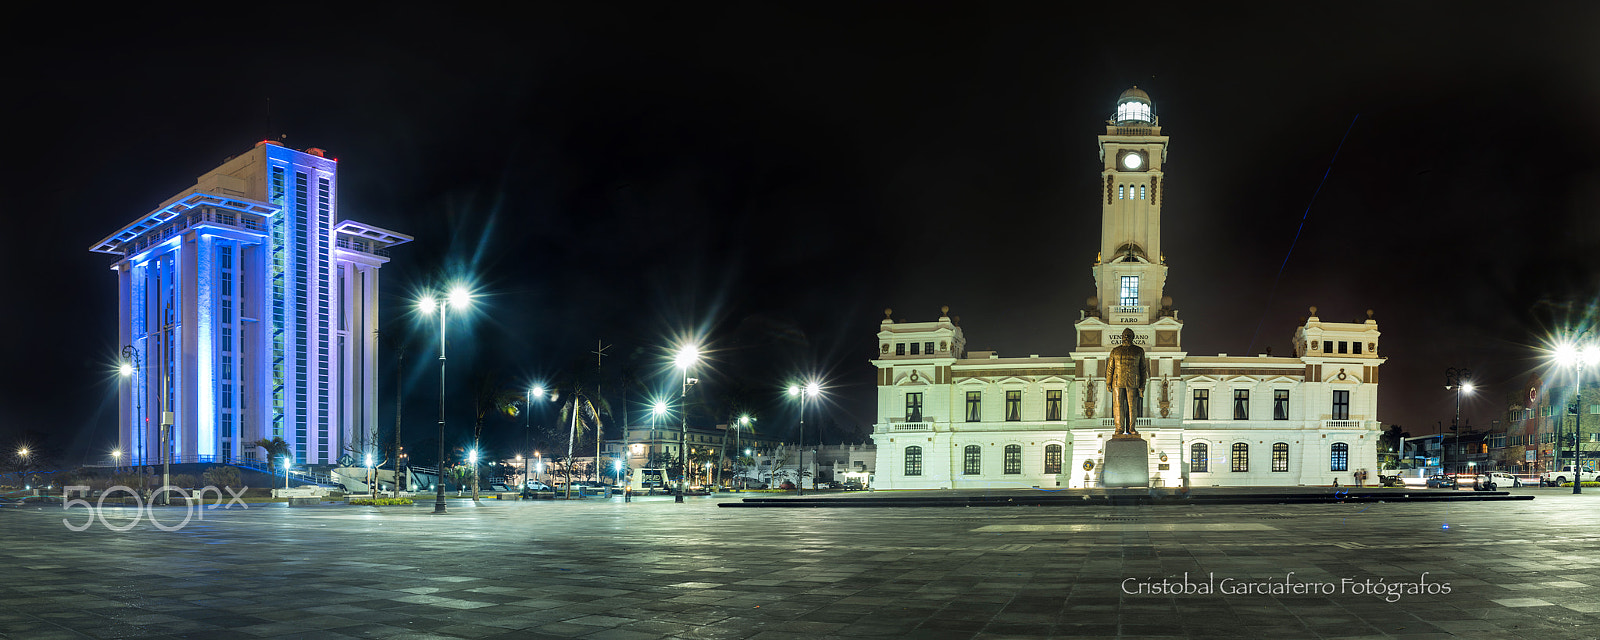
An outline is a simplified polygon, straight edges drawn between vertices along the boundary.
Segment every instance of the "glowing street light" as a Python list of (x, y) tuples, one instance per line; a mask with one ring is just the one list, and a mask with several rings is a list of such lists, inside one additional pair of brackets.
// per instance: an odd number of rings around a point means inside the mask
[(292, 460), (287, 454), (283, 459), (282, 464), (285, 480), (285, 491), (289, 490), (289, 476)]
[[(735, 432), (736, 436), (736, 452), (742, 448), (742, 431), (749, 429), (750, 424), (755, 420), (747, 414), (742, 414), (731, 425)], [(744, 487), (745, 477), (743, 473), (739, 475), (741, 491)], [(719, 464), (718, 470), (719, 476), (721, 468)], [(718, 483), (720, 486), (720, 477)], [(748, 450), (746, 453), (748, 457)]]
[(471, 294), (465, 286), (458, 284), (450, 288), (443, 302), (430, 293), (425, 294), (419, 299), (418, 306), (422, 312), (430, 315), (437, 309), (439, 320), (440, 337), (439, 346), (440, 376), (438, 454), (440, 480), (436, 485), (436, 498), (434, 514), (447, 514), (443, 484), (443, 478), (445, 459), (445, 432), (446, 428), (445, 409), (445, 383), (446, 333), (448, 309), (453, 308), (459, 311), (467, 309), (471, 302)]
[(788, 394), (792, 399), (798, 399), (800, 403), (800, 419), (799, 423), (797, 473), (796, 485), (797, 495), (803, 495), (804, 457), (803, 439), (805, 410), (808, 401), (813, 401), (818, 398), (821, 392), (821, 384), (814, 380), (807, 382), (803, 385), (789, 385)]
[[(1463, 393), (1471, 393), (1474, 387), (1471, 381), (1471, 372), (1467, 369), (1458, 369), (1453, 367), (1446, 370), (1446, 381), (1445, 390), (1456, 390), (1455, 407), (1455, 415), (1451, 428), (1454, 444), (1459, 445), (1460, 400)], [(1441, 457), (1440, 465), (1442, 474), (1448, 472), (1445, 462), (1445, 458), (1447, 451), (1443, 445), (1442, 433), (1440, 445)]]
[(698, 361), (700, 357), (700, 351), (697, 345), (690, 344), (681, 348), (674, 359), (675, 366), (683, 371), (683, 381), (680, 397), (681, 424), (680, 435), (680, 474), (677, 491), (675, 497), (675, 502), (680, 503), (684, 502), (685, 478), (689, 470), (687, 462), (687, 420), (688, 412), (686, 396), (688, 387), (698, 381), (689, 376), (689, 371)]
[[(1593, 366), (1600, 363), (1600, 348), (1588, 341), (1581, 346), (1574, 343), (1581, 340), (1590, 331), (1586, 329), (1577, 335), (1573, 342), (1564, 343), (1558, 346), (1554, 355), (1556, 361), (1560, 366), (1574, 366), (1574, 382), (1571, 412), (1574, 418), (1574, 452), (1571, 466), (1573, 473), (1573, 494), (1581, 494), (1582, 474), (1581, 384), (1584, 365)], [(1558, 437), (1555, 449), (1558, 458), (1556, 467), (1560, 468), (1559, 455), (1561, 444)]]
[[(546, 394), (546, 390), (542, 385), (536, 384), (528, 389), (525, 400), (525, 447), (529, 446), (531, 430), (531, 418), (533, 402), (536, 398), (542, 400)], [(518, 458), (524, 462), (524, 491), (529, 487), (528, 459), (522, 457), (519, 453)]]
[(120, 470), (120, 465), (121, 449), (113, 449), (111, 453), (114, 460), (114, 470)]
[[(143, 432), (147, 424), (147, 419), (144, 415), (142, 407), (143, 389), (133, 387), (143, 384), (143, 381), (133, 377), (135, 373), (140, 371), (141, 359), (139, 350), (131, 344), (125, 346), (120, 350), (123, 360), (119, 367), (119, 375), (130, 380), (130, 393), (133, 397), (135, 406), (134, 415), (135, 422), (129, 433), (130, 444), (138, 448), (134, 443), (143, 443), (145, 436)], [(136, 454), (130, 454), (130, 464), (132, 457)]]

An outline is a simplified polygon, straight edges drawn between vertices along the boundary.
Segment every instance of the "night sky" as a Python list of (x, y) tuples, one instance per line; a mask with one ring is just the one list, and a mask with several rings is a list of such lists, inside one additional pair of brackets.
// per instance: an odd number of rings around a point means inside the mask
[[(464, 431), (471, 421), (469, 382), (484, 374), (513, 388), (587, 362), (598, 338), (611, 346), (606, 376), (634, 366), (652, 389), (676, 389), (665, 365), (673, 339), (700, 332), (710, 353), (702, 390), (719, 396), (741, 387), (758, 402), (763, 433), (791, 438), (794, 417), (778, 390), (800, 374), (826, 378), (825, 440), (864, 441), (874, 417), (872, 353), (883, 308), (908, 321), (933, 320), (942, 304), (961, 317), (970, 350), (1065, 356), (1091, 281), (1100, 217), (1096, 140), (1120, 93), (1134, 84), (1150, 92), (1170, 143), (1163, 217), (1169, 282), (1190, 355), (1292, 354), (1291, 334), (1313, 304), (1324, 321), (1353, 321), (1372, 308), (1383, 332), (1380, 419), (1421, 435), (1449, 422), (1454, 397), (1443, 388), (1446, 367), (1469, 367), (1484, 390), (1461, 408), (1474, 426), (1502, 417), (1506, 397), (1542, 365), (1537, 344), (1590, 314), (1600, 285), (1600, 165), (1593, 154), (1600, 134), (1600, 11), (1592, 4), (1546, 4), (1513, 13), (1506, 4), (1340, 3), (1290, 10), (1063, 3), (1006, 6), (617, 3), (480, 13), (327, 3), (238, 14), (149, 10), (121, 15), (12, 8), (4, 29), (9, 149), (0, 200), (6, 228), (0, 447), (27, 440), (71, 464), (98, 459), (114, 445), (116, 334), (114, 259), (86, 248), (264, 138), (340, 159), (340, 215), (415, 236), (382, 271), (385, 337), (410, 344), (403, 374), (408, 442), (432, 435), (437, 407), (436, 330), (409, 311), (419, 290), (470, 275), (479, 293), (475, 316), (451, 330), (451, 425)], [(490, 446), (508, 457), (522, 445), (521, 418), (490, 422)], [(395, 351), (383, 353), (381, 425), (393, 424)]]

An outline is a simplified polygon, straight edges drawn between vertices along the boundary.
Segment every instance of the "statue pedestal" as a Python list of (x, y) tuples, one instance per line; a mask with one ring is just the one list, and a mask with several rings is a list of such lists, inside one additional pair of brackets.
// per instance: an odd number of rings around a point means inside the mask
[(1149, 447), (1144, 439), (1137, 437), (1117, 437), (1106, 442), (1104, 446), (1104, 461), (1102, 473), (1102, 486), (1107, 488), (1124, 487), (1148, 487), (1150, 483), (1149, 460)]

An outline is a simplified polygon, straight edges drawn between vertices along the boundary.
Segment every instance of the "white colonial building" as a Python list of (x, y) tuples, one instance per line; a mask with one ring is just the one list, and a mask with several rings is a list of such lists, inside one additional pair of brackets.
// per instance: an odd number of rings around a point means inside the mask
[(1103, 444), (1114, 432), (1105, 380), (1106, 358), (1124, 329), (1131, 329), (1148, 359), (1149, 379), (1136, 428), (1151, 445), (1149, 462), (1153, 486), (1277, 486), (1353, 484), (1359, 472), (1376, 470), (1379, 337), (1376, 320), (1335, 324), (1311, 315), (1294, 333), (1294, 356), (1193, 356), (1183, 351), (1183, 322), (1163, 291), (1167, 270), (1161, 247), (1161, 216), (1167, 143), (1148, 95), (1136, 87), (1122, 94), (1099, 144), (1102, 166), (1102, 232), (1100, 253), (1091, 269), (1096, 289), (1074, 326), (1076, 349), (1063, 356), (1004, 358), (991, 351), (966, 352), (964, 330), (945, 308), (935, 322), (900, 322), (887, 310), (878, 335), (878, 416), (874, 431), (877, 488), (1098, 487)]

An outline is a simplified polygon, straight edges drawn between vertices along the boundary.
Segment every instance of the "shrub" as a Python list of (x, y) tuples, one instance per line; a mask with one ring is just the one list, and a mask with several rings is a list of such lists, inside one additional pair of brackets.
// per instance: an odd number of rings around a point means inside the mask
[(413, 499), (403, 497), (401, 498), (388, 498), (362, 499), (350, 500), (348, 504), (362, 506), (408, 506), (413, 504)]
[(239, 470), (237, 468), (225, 466), (219, 466), (206, 470), (202, 476), (202, 481), (205, 485), (210, 486), (222, 487), (229, 486), (239, 486), (242, 482)]

